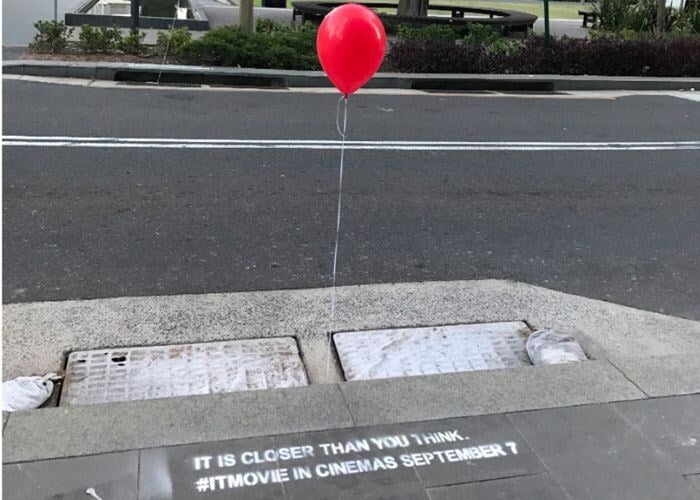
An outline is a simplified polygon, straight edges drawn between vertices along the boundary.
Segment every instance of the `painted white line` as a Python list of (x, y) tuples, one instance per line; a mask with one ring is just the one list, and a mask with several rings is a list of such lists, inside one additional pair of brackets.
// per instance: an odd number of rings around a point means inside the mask
[[(213, 145), (260, 144), (264, 145), (273, 144), (306, 144), (341, 145), (341, 140), (305, 139), (213, 139), (191, 138), (131, 138), (109, 137), (53, 136), (5, 135), (3, 141), (41, 142), (80, 143), (137, 144), (194, 144)], [(411, 141), (383, 140), (379, 141), (363, 140), (346, 140), (345, 145), (352, 145), (447, 146), (569, 146), (577, 147), (582, 146), (598, 147), (603, 146), (625, 147), (630, 146), (700, 146), (700, 141), (610, 141), (606, 142), (596, 141), (431, 141)]]
[[(3, 146), (40, 147), (122, 148), (213, 149), (289, 149), (332, 150), (341, 148), (341, 142), (337, 140), (314, 140), (230, 139), (166, 138), (133, 138), (6, 135), (3, 139)], [(354, 150), (442, 151), (611, 151), (700, 150), (700, 141), (665, 141), (578, 142), (530, 141), (346, 141), (346, 148)]]
[[(614, 145), (590, 146), (556, 146), (552, 145), (532, 146), (484, 145), (461, 146), (455, 145), (436, 146), (406, 145), (359, 145), (346, 145), (347, 150), (387, 150), (410, 151), (623, 151), (700, 150), (700, 144), (679, 146), (633, 145), (628, 146)], [(6, 146), (45, 147), (114, 148), (157, 149), (288, 149), (311, 150), (336, 150), (342, 146), (334, 144), (196, 144), (156, 143), (150, 144), (144, 143), (134, 144), (112, 143), (68, 142), (49, 142), (9, 141), (2, 144)]]

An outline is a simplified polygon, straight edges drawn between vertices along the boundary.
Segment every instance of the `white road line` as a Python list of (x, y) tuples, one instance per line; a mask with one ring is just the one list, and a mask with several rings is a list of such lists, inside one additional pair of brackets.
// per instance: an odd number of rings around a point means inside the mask
[[(101, 143), (138, 144), (142, 143), (155, 144), (226, 144), (317, 144), (340, 145), (341, 140), (305, 139), (214, 139), (192, 138), (131, 138), (109, 137), (53, 136), (3, 135), (3, 142), (15, 141), (38, 142), (83, 143)], [(346, 140), (346, 145), (352, 144), (363, 145), (400, 145), (473, 146), (490, 146), (494, 145), (515, 146), (676, 146), (695, 146), (700, 145), (700, 141), (573, 141), (428, 141), (383, 140), (379, 141), (359, 140)]]
[[(38, 147), (124, 148), (213, 149), (291, 149), (330, 150), (339, 149), (341, 145), (340, 141), (328, 140), (223, 139), (173, 138), (133, 138), (7, 135), (3, 137), (3, 146)], [(700, 150), (700, 141), (645, 141), (588, 142), (522, 141), (346, 141), (346, 148), (356, 150), (442, 151), (615, 151)]]

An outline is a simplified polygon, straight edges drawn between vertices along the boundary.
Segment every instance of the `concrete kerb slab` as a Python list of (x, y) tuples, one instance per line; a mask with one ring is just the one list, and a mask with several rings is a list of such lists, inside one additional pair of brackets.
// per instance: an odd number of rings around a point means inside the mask
[[(11, 463), (96, 454), (137, 449), (301, 432), (472, 416), (566, 406), (641, 399), (645, 395), (608, 363), (594, 361), (589, 363), (403, 378), (338, 384), (320, 384), (308, 387), (173, 398), (73, 407), (48, 408), (11, 414), (4, 436), (3, 463)], [(46, 433), (47, 428), (60, 429), (60, 432)]]
[[(547, 75), (431, 74), (409, 73), (378, 73), (366, 84), (367, 88), (439, 90), (500, 90), (579, 91), (614, 90), (659, 91), (700, 89), (700, 78), (626, 77)], [(3, 72), (7, 74), (101, 79), (114, 80), (119, 73), (122, 79), (137, 79), (149, 74), (161, 72), (173, 78), (199, 79), (204, 82), (230, 79), (233, 85), (246, 83), (234, 83), (239, 79), (247, 78), (261, 86), (313, 87), (331, 87), (330, 83), (323, 72), (264, 69), (211, 67), (197, 66), (98, 62), (53, 61), (25, 59), (3, 62)]]
[(661, 356), (633, 357), (620, 357), (611, 361), (621, 372), (647, 395), (651, 397), (661, 397), (700, 393), (700, 353), (695, 352), (686, 354), (674, 354)]
[[(3, 464), (54, 458), (61, 458), (119, 451), (289, 433), (352, 427), (354, 424), (338, 386), (334, 384), (320, 384), (305, 387), (147, 400), (73, 407), (47, 408), (11, 414), (3, 436)], [(46, 432), (53, 428), (58, 432)]]
[(591, 361), (582, 363), (459, 373), (434, 376), (421, 376), (345, 383), (340, 385), (354, 422), (359, 426), (406, 422), (501, 413), (645, 398), (644, 394), (607, 361)]

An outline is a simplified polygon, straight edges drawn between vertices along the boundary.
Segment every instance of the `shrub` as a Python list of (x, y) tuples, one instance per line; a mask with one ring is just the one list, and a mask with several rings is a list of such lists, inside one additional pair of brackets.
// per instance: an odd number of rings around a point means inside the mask
[(675, 34), (700, 34), (700, 6), (692, 9), (687, 9), (681, 10), (677, 9), (673, 9), (668, 13), (666, 21), (668, 31)]
[(127, 54), (131, 54), (136, 55), (140, 54), (144, 49), (143, 45), (143, 41), (145, 37), (145, 33), (141, 33), (136, 29), (132, 29), (129, 34), (121, 39), (118, 45), (119, 50)]
[[(596, 29), (608, 32), (627, 32), (625, 38), (630, 39), (629, 32), (650, 33), (655, 31), (657, 10), (657, 0), (597, 0), (593, 5), (593, 10), (597, 15)], [(679, 9), (669, 8), (666, 13), (666, 31), (673, 33), (689, 34), (700, 33), (700, 8), (688, 9), (683, 10)]]
[(270, 19), (261, 18), (256, 20), (256, 27), (255, 29), (256, 33), (265, 33), (269, 34), (282, 32), (286, 33), (295, 32), (293, 33), (304, 32), (316, 33), (316, 26), (309, 22), (303, 24), (289, 23), (280, 23)]
[(159, 54), (164, 55), (167, 53), (172, 55), (175, 57), (181, 57), (188, 49), (192, 41), (192, 36), (186, 27), (182, 27), (165, 32), (162, 31), (157, 33), (156, 47)]
[(656, 26), (657, 6), (657, 0), (638, 0), (632, 3), (625, 17), (622, 21), (622, 28), (639, 32), (650, 32), (654, 31)]
[(465, 44), (456, 44), (452, 41), (440, 41), (425, 43), (414, 41), (405, 41), (393, 44), (390, 48), (387, 58), (388, 62), (399, 72), (409, 72), (442, 73), (448, 72), (463, 73), (484, 73), (491, 72), (494, 66), (491, 60), (492, 56), (481, 46)]
[(74, 28), (68, 28), (63, 21), (38, 21), (33, 24), (37, 32), (33, 40), (30, 44), (30, 49), (36, 52), (47, 53), (58, 53), (63, 51), (67, 46), (69, 38), (74, 30)]
[(448, 41), (457, 39), (459, 35), (455, 30), (448, 26), (440, 25), (429, 25), (421, 28), (417, 28), (406, 25), (399, 25), (396, 29), (396, 38), (403, 41), (422, 42), (433, 42)]
[(469, 26), (468, 35), (464, 38), (464, 42), (470, 45), (481, 46), (489, 52), (496, 54), (507, 54), (515, 51), (519, 49), (520, 43), (516, 40), (504, 37), (499, 33), (495, 31), (487, 25), (479, 24), (473, 24)]
[(95, 28), (86, 24), (81, 26), (81, 30), (79, 34), (78, 47), (85, 52), (103, 52), (118, 49), (122, 39), (120, 30), (116, 27), (109, 27), (101, 26)]
[(398, 41), (389, 49), (388, 60), (395, 70), (406, 72), (427, 72), (564, 74), (575, 75), (642, 76), (676, 76), (695, 77), (700, 76), (700, 37), (683, 37), (664, 40), (645, 40), (629, 41), (608, 37), (591, 40), (561, 38), (553, 40), (547, 45), (541, 37), (531, 37), (519, 44), (518, 49), (508, 53), (496, 53), (482, 46), (441, 42), (423, 43)]
[(490, 27), (482, 24), (473, 24), (469, 26), (467, 37), (465, 37), (465, 42), (474, 45), (486, 45), (491, 43), (497, 39), (502, 37)]
[(245, 33), (234, 27), (223, 27), (208, 32), (200, 39), (193, 41), (183, 55), (186, 60), (205, 64), (265, 68), (297, 69), (302, 70), (319, 69), (315, 45), (315, 29), (304, 28), (274, 29), (257, 33)]
[(629, 27), (625, 25), (629, 18), (633, 3), (637, 0), (598, 0), (592, 4), (592, 11), (597, 15), (596, 28), (607, 31), (617, 31)]

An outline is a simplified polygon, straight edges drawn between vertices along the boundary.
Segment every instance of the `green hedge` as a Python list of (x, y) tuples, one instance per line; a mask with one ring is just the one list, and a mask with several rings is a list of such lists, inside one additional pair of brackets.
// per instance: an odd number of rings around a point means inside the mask
[(245, 33), (234, 27), (222, 27), (206, 33), (202, 38), (193, 41), (186, 47), (182, 48), (181, 57), (184, 61), (197, 64), (305, 70), (313, 70), (320, 69), (315, 48), (316, 28), (309, 25), (304, 26), (282, 25), (267, 21), (258, 24), (258, 30), (253, 33)]

